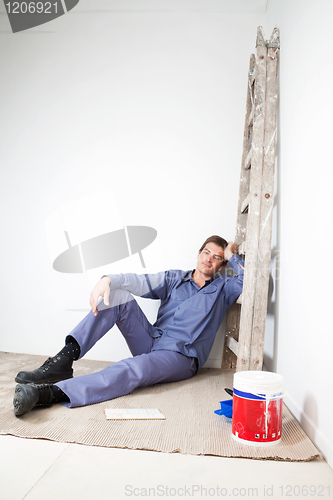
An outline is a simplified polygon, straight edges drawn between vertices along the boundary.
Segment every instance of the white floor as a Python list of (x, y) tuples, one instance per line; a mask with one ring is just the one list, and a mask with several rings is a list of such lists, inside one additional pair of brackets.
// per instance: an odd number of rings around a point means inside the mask
[(210, 456), (197, 456), (122, 449), (105, 448), (53, 442), (42, 440), (16, 438), (12, 436), (0, 436), (0, 500), (70, 500), (102, 500), (136, 498), (211, 498), (236, 497), (265, 499), (269, 497), (276, 499), (299, 498), (333, 499), (333, 471), (324, 460), (318, 459), (304, 463), (298, 463), (233, 459)]

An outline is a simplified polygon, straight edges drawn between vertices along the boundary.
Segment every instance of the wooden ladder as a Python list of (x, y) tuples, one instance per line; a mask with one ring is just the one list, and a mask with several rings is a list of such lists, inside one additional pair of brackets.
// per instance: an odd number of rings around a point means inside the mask
[(229, 308), (226, 321), (225, 340), (222, 363), (222, 368), (236, 368), (236, 371), (249, 370), (262, 370), (267, 309), (271, 254), (272, 219), (274, 196), (274, 173), (276, 150), (276, 127), (279, 43), (279, 30), (274, 28), (270, 40), (266, 41), (261, 27), (257, 28), (256, 55), (250, 55), (245, 123), (236, 230), (235, 242), (239, 248), (239, 254), (245, 257), (245, 267), (243, 292), (235, 304)]

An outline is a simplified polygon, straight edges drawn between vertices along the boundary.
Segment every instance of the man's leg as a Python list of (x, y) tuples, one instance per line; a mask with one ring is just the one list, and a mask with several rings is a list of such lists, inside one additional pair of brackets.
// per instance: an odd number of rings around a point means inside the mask
[(72, 331), (66, 338), (66, 342), (74, 338), (80, 346), (80, 359), (95, 345), (95, 343), (100, 339), (116, 324), (123, 335), (133, 356), (144, 353), (150, 352), (153, 342), (154, 337), (160, 336), (158, 330), (149, 323), (145, 315), (132, 295), (128, 291), (117, 289), (111, 291), (109, 300), (110, 306), (99, 311), (96, 318), (91, 311)]
[(186, 379), (191, 377), (196, 373), (197, 367), (197, 362), (195, 358), (191, 358), (174, 351), (157, 350), (149, 353), (122, 360), (113, 364), (101, 371), (94, 373), (62, 381), (55, 384), (58, 387), (67, 395), (70, 401), (70, 407), (74, 407), (97, 403), (115, 398), (129, 393), (136, 388), (152, 385), (157, 383), (172, 382)]
[(174, 351), (158, 350), (123, 360), (116, 363), (99, 372), (62, 381), (53, 385), (43, 384), (39, 385), (27, 384), (18, 384), (15, 391), (14, 402), (14, 412), (16, 416), (20, 416), (30, 411), (36, 406), (48, 406), (57, 401), (55, 397), (55, 391), (61, 392), (70, 402), (69, 407), (76, 407), (97, 403), (108, 400), (127, 394), (136, 388), (164, 382), (172, 382), (187, 379), (194, 375), (197, 369), (197, 362), (195, 358), (190, 358)]
[(150, 324), (134, 298), (129, 292), (117, 289), (111, 292), (110, 297), (110, 306), (105, 309), (100, 311), (96, 317), (90, 312), (72, 331), (66, 338), (66, 346), (55, 356), (49, 359), (39, 368), (31, 372), (19, 372), (15, 380), (20, 383), (33, 383), (37, 384), (50, 383), (54, 383), (72, 377), (73, 372), (72, 367), (72, 362), (77, 359), (82, 358), (95, 344), (102, 337), (116, 324), (125, 338), (131, 352), (134, 356), (140, 354), (150, 352), (155, 337), (160, 335), (157, 329)]

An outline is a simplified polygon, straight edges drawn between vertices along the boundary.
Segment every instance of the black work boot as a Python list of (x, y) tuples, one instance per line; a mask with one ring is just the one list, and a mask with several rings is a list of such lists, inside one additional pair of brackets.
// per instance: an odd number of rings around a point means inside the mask
[(39, 368), (33, 371), (20, 371), (15, 378), (15, 381), (22, 384), (26, 384), (30, 383), (35, 384), (46, 384), (44, 383), (52, 384), (73, 377), (73, 370), (72, 368), (73, 360), (66, 356), (61, 355), (57, 355), (52, 358), (48, 358)]
[(53, 397), (53, 393), (50, 385), (48, 384), (35, 385), (31, 384), (18, 384), (15, 389), (14, 400), (13, 398), (14, 412), (15, 416), (18, 417), (27, 413), (37, 406), (42, 406), (47, 407), (51, 406), (52, 401)]

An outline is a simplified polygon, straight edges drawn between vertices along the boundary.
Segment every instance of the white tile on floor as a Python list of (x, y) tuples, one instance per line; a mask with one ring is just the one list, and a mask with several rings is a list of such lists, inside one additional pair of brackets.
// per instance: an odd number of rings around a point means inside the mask
[(59, 457), (64, 451), (69, 444), (63, 443), (59, 443), (43, 440), (24, 439), (11, 436), (0, 435), (0, 500), (22, 500), (40, 478)]
[(217, 457), (159, 453), (146, 451), (93, 447), (78, 445), (69, 445), (60, 457), (41, 478), (24, 500), (60, 499), (65, 500), (90, 500), (95, 497), (99, 500), (138, 498), (161, 498), (166, 497), (181, 498), (185, 497), (192, 498), (246, 497), (283, 499), (287, 497), (332, 498), (333, 492), (333, 471), (324, 460), (319, 459), (304, 463), (261, 461), (245, 459), (232, 459)]

